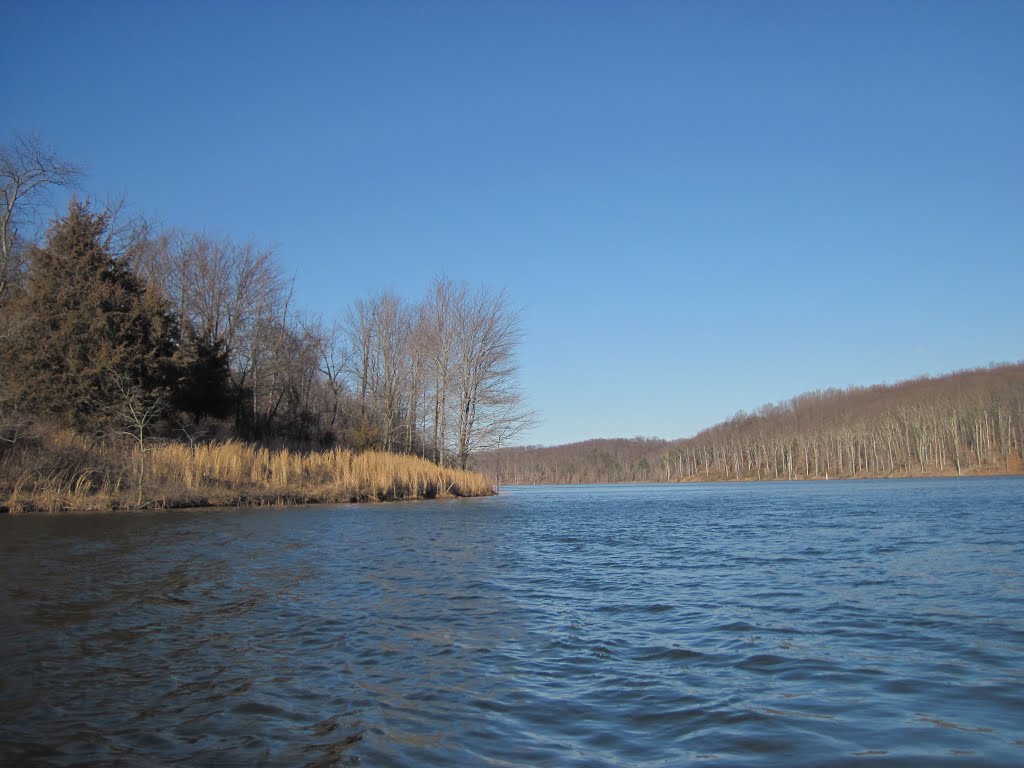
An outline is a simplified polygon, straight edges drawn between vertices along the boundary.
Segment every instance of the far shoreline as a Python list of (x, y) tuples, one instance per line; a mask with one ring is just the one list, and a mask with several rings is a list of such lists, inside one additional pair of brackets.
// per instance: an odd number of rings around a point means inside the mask
[(765, 478), (750, 477), (728, 478), (692, 478), (665, 480), (650, 479), (646, 480), (570, 482), (530, 483), (502, 482), (497, 488), (514, 487), (526, 487), (608, 485), (620, 486), (661, 485), (667, 486), (676, 485), (743, 483), (789, 483), (876, 480), (952, 479), (1011, 477), (1024, 477), (1024, 469), (1013, 471), (972, 471), (960, 473), (898, 474), (875, 475), (867, 474), (851, 476), (823, 477)]

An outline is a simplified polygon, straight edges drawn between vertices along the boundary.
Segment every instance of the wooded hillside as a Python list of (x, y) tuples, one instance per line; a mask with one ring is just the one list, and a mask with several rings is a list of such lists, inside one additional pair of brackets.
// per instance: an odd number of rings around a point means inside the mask
[(925, 377), (890, 385), (809, 392), (784, 402), (764, 406), (753, 413), (741, 413), (688, 439), (669, 441), (647, 438), (591, 440), (562, 446), (509, 448), (480, 455), (474, 467), (507, 484), (788, 479), (919, 476), (1021, 472), (1024, 441), (1024, 362), (959, 372), (936, 378)]

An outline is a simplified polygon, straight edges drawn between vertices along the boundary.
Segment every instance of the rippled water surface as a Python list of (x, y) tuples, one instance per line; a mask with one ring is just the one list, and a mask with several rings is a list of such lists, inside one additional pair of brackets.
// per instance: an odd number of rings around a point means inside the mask
[(1024, 478), (508, 489), (498, 498), (384, 505), (0, 519), (0, 764), (488, 766), (865, 765), (1024, 765)]

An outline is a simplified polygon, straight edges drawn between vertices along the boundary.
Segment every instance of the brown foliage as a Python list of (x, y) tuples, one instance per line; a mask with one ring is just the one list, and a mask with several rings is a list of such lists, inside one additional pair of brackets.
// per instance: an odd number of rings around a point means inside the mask
[(741, 413), (688, 439), (671, 441), (643, 438), (587, 441), (563, 446), (512, 448), (482, 455), (474, 467), (508, 483), (644, 482), (663, 481), (798, 479), (853, 477), (892, 477), (1020, 472), (1024, 466), (1024, 363), (959, 372), (938, 378), (926, 377), (896, 384), (806, 393), (783, 403), (764, 405), (753, 414)]
[(31, 414), (50, 414), (84, 429), (93, 429), (102, 421), (101, 410), (119, 400), (115, 379), (125, 379), (150, 392), (166, 385), (173, 379), (173, 359), (177, 350), (178, 328), (169, 308), (138, 279), (125, 258), (116, 258), (106, 249), (107, 216), (90, 212), (86, 204), (72, 201), (66, 216), (53, 225), (44, 246), (30, 249), (24, 290), (15, 292), (6, 310), (13, 317), (16, 328), (0, 346), (0, 363), (8, 373), (4, 382), (6, 401)]

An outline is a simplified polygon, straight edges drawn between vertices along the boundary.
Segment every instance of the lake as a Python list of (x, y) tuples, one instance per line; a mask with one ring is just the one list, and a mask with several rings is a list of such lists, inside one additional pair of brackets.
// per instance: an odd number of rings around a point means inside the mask
[(0, 764), (6, 765), (611, 766), (1024, 765), (1024, 477), (826, 482), (508, 488), (499, 497), (377, 505), (0, 518)]

